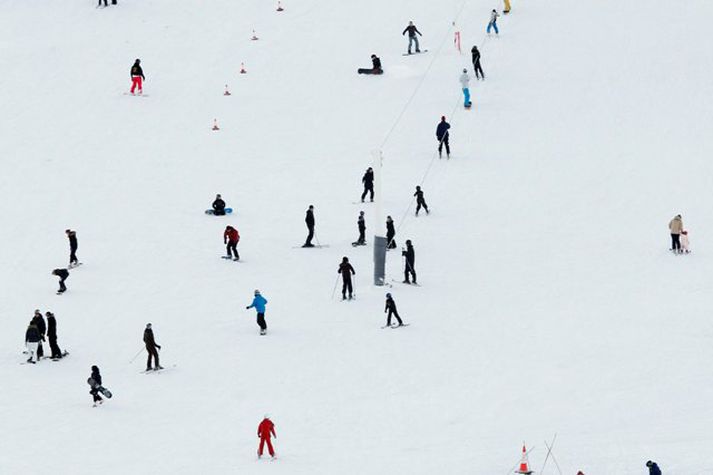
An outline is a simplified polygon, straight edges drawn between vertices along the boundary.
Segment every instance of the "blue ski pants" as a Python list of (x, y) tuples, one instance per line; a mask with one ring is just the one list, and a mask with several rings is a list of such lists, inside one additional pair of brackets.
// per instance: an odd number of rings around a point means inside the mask
[(494, 29), (496, 34), (499, 34), (499, 32), (496, 21), (492, 21), (491, 23), (490, 21), (487, 27), (487, 33), (490, 33), (492, 27)]

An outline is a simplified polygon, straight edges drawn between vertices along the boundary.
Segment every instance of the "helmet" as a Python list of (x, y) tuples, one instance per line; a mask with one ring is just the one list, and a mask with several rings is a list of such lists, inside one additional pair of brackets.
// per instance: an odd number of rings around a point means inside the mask
[(391, 298), (391, 293), (386, 293), (386, 298)]
[(256, 289), (254, 291), (255, 296), (256, 295), (260, 295), (260, 290)]
[(467, 73), (467, 69), (465, 67), (463, 70), (463, 73)]

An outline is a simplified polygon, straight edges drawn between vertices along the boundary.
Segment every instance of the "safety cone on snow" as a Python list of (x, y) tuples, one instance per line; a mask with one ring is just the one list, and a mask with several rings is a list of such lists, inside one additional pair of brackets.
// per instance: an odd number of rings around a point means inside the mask
[(253, 34), (251, 38), (252, 41), (255, 41), (259, 39), (256, 35), (254, 28), (253, 30), (252, 29), (253, 33)]
[(529, 475), (535, 472), (529, 469), (529, 465), (527, 452), (526, 448), (525, 443), (523, 443), (522, 452), (522, 457), (519, 465), (519, 469), (514, 472), (518, 474)]
[(217, 119), (214, 119), (214, 123), (212, 129), (214, 131), (220, 130), (217, 124)]
[(244, 63), (241, 63), (240, 75), (241, 74), (246, 74), (247, 72), (244, 66)]
[(281, 2), (279, 0), (278, 2), (277, 11), (280, 12), (284, 11), (284, 8), (281, 6)]
[(225, 88), (224, 96), (230, 96), (231, 94), (228, 89), (228, 85), (226, 83)]

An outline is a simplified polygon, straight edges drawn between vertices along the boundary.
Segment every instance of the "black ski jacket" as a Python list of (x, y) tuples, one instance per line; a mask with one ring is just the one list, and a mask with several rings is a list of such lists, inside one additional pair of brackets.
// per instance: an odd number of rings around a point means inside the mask
[(25, 340), (26, 342), (35, 343), (39, 342), (41, 338), (40, 336), (40, 332), (39, 331), (35, 325), (31, 324), (28, 328), (26, 332)]
[(364, 183), (365, 188), (371, 188), (373, 187), (374, 175), (373, 171), (366, 171), (362, 179), (363, 185)]
[(372, 58), (373, 69), (376, 70), (381, 70), (382, 68), (381, 62), (379, 58), (375, 56), (375, 57)]
[(142, 69), (140, 65), (136, 63), (134, 63), (134, 64), (131, 68), (130, 72), (130, 76), (134, 77), (135, 76), (139, 76), (143, 78), (145, 81), (145, 77)]
[(56, 320), (54, 316), (51, 316), (47, 317), (47, 336), (51, 339), (56, 339), (57, 337)]
[(41, 314), (40, 315), (36, 315), (32, 318), (31, 323), (33, 325), (37, 328), (43, 338), (45, 336), (47, 329), (44, 319)]
[(395, 301), (394, 302), (393, 298), (387, 298), (386, 301), (385, 308), (385, 312), (389, 310), (391, 310), (393, 312), (397, 312)]
[(417, 201), (417, 203), (422, 203), (424, 202), (423, 191), (421, 190), (419, 190), (415, 192), (413, 196), (415, 196)]
[(415, 37), (416, 35), (417, 34), (422, 36), (422, 35), (415, 25), (410, 25), (406, 27), (402, 33), (403, 36), (407, 31), (409, 33), (409, 37)]
[(359, 231), (366, 231), (365, 220), (361, 215), (358, 219), (358, 227)]
[(76, 251), (78, 247), (77, 237), (76, 236), (76, 231), (72, 231), (68, 233), (68, 237), (71, 250)]
[(448, 130), (450, 128), (450, 124), (444, 121), (441, 121), (438, 125), (436, 131), (436, 136), (438, 140), (442, 140), (446, 137), (447, 137), (449, 133)]
[(344, 262), (340, 264), (338, 269), (338, 273), (342, 275), (344, 281), (349, 281), (351, 280), (351, 275), (356, 273), (355, 272), (351, 264), (347, 262)]
[(154, 336), (152, 329), (146, 328), (144, 332), (143, 339), (144, 342), (147, 348), (152, 349), (157, 347), (160, 348), (160, 344), (159, 346), (155, 341)]
[(472, 55), (472, 62), (475, 63), (479, 62), (481, 55), (479, 51), (476, 46), (474, 46), (471, 51)]
[(306, 225), (309, 227), (314, 227), (315, 223), (315, 219), (314, 216), (313, 211), (309, 210), (307, 210), (305, 220)]
[(413, 246), (407, 246), (406, 250), (402, 251), (402, 256), (404, 256), (406, 261), (411, 268), (413, 269), (415, 266), (415, 252)]
[(97, 387), (102, 386), (102, 378), (99, 372), (100, 371), (92, 371), (90, 378), (93, 379)]
[(213, 202), (212, 207), (214, 211), (224, 211), (226, 204), (223, 199), (217, 199)]

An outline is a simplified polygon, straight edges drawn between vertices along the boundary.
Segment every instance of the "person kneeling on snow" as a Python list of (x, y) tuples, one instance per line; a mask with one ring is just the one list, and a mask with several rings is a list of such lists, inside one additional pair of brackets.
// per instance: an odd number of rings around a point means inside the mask
[(374, 54), (371, 55), (372, 65), (371, 69), (366, 68), (362, 68), (358, 69), (358, 74), (372, 74), (379, 75), (383, 73), (381, 62), (379, 58)]

